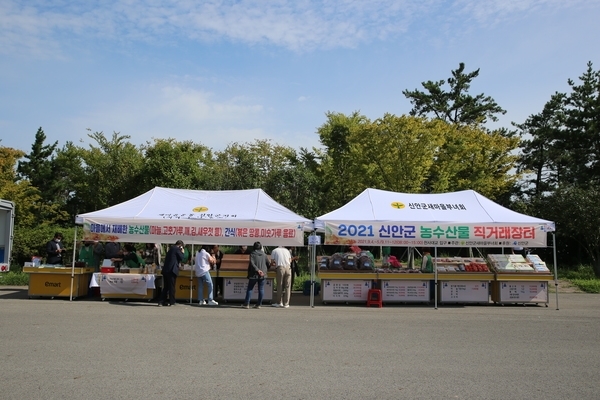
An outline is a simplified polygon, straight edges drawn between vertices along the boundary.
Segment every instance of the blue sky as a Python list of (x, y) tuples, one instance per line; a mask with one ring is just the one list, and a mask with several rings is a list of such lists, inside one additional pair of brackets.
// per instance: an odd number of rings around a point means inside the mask
[(480, 76), (472, 83), (471, 94), (486, 93), (508, 112), (495, 126), (510, 127), (511, 121), (521, 123), (530, 115), (539, 112), (555, 91), (568, 91), (567, 78), (577, 79), (585, 70), (587, 61), (593, 61), (595, 70), (600, 69), (600, 0), (350, 0), (328, 1), (296, 0), (207, 0), (130, 0), (118, 1), (38, 0), (23, 1), (1, 0), (0, 9), (0, 145), (29, 151), (37, 130), (41, 125), (50, 142), (58, 140), (60, 147), (69, 141), (89, 143), (87, 128), (111, 135), (114, 130), (130, 137), (132, 142), (140, 145), (157, 137), (196, 141), (219, 151), (230, 143), (266, 139), (295, 148), (319, 146), (316, 129), (324, 123), (326, 111), (349, 113), (357, 110), (373, 120), (387, 113), (406, 114), (412, 109), (402, 90), (420, 88), (423, 81), (445, 79), (464, 61), (468, 72), (480, 67)]

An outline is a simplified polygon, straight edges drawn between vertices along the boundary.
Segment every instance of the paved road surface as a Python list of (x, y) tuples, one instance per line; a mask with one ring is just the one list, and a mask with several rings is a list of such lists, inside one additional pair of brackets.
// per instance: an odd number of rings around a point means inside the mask
[(332, 399), (600, 399), (600, 295), (564, 294), (560, 296), (560, 310), (556, 311), (553, 296), (550, 306), (441, 306), (438, 310), (423, 306), (388, 306), (381, 309), (342, 305), (308, 307), (308, 298), (299, 294), (293, 295), (293, 306), (288, 309), (263, 308), (246, 310), (231, 304), (211, 308), (183, 305), (161, 308), (145, 303), (27, 299), (25, 290), (0, 286), (0, 357), (2, 368), (0, 376), (0, 399), (13, 399)]

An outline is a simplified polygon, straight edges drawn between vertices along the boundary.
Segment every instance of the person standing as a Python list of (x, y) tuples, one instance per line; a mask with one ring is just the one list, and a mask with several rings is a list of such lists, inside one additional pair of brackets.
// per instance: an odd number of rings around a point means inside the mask
[(432, 257), (430, 253), (430, 249), (428, 248), (424, 248), (423, 251), (422, 264), (421, 271), (430, 273), (433, 272), (433, 262)]
[(245, 299), (242, 308), (248, 309), (255, 284), (258, 284), (258, 299), (254, 308), (261, 308), (264, 295), (264, 286), (269, 266), (269, 261), (267, 256), (263, 251), (261, 243), (257, 241), (253, 246), (253, 250), (250, 255), (250, 259), (248, 267), (248, 274), (247, 276), (249, 280)]
[(111, 261), (116, 262), (123, 263), (128, 269), (135, 268), (139, 268), (141, 269), (144, 265), (144, 260), (137, 253), (134, 246), (130, 244), (126, 244), (123, 249), (122, 255), (115, 259), (111, 259)]
[(291, 263), (292, 257), (289, 249), (281, 246), (279, 246), (270, 254), (276, 268), (277, 290), (278, 301), (272, 304), (272, 307), (289, 308), (290, 293), (291, 287)]
[(46, 262), (49, 264), (64, 264), (64, 260), (63, 255), (66, 249), (63, 243), (61, 243), (63, 236), (61, 233), (57, 232), (54, 236), (53, 239), (47, 242), (46, 247), (47, 258)]
[(86, 263), (87, 266), (96, 269), (96, 266), (93, 247), (93, 243), (90, 241), (85, 241), (79, 252), (78, 260)]
[[(159, 307), (165, 305), (172, 306), (176, 304), (175, 295), (175, 285), (179, 270), (179, 265), (182, 261), (184, 256), (183, 251), (184, 246), (183, 241), (178, 240), (168, 251), (165, 257), (164, 265), (162, 269), (163, 283), (163, 288), (158, 305)], [(167, 304), (167, 294), (170, 302)]]
[[(105, 242), (105, 259), (121, 259), (122, 255), (121, 244), (118, 242)], [(122, 263), (118, 261), (113, 263), (116, 271), (119, 271), (121, 264)]]
[[(213, 299), (213, 285), (210, 273), (211, 266), (215, 264), (216, 260), (212, 255), (208, 253), (209, 246), (202, 246), (201, 250), (197, 252), (195, 260), (194, 270), (198, 283), (198, 305), (206, 305), (215, 306), (219, 304)], [(204, 293), (204, 286), (205, 282), (207, 286), (208, 296), (207, 300), (203, 297)]]
[(157, 244), (153, 243), (146, 243), (143, 251), (143, 255), (145, 263), (145, 264), (158, 266), (159, 264), (159, 252)]
[(104, 246), (98, 241), (94, 241), (93, 246), (93, 251), (95, 262), (95, 272), (99, 272), (99, 268), (102, 263), (104, 256)]
[(211, 253), (215, 259), (214, 269), (216, 270), (216, 276), (214, 286), (213, 298), (217, 298), (219, 294), (222, 296), (224, 295), (224, 282), (223, 278), (219, 276), (219, 273), (224, 253), (220, 250), (218, 245), (213, 245)]
[(296, 247), (292, 247), (290, 248), (291, 258), (291, 281), (290, 286), (292, 291), (293, 290), (295, 278), (296, 277), (300, 275), (300, 272), (298, 262), (299, 258), (298, 251)]
[(244, 246), (239, 246), (236, 250), (234, 254), (251, 254), (251, 251), (246, 247), (248, 246), (242, 245)]

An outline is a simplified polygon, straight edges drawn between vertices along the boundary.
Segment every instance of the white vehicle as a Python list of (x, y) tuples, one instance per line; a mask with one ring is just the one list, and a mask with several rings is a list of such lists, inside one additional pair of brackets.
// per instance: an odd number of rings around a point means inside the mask
[(13, 202), (0, 199), (0, 272), (5, 272), (9, 270), (14, 232), (14, 210), (15, 206)]

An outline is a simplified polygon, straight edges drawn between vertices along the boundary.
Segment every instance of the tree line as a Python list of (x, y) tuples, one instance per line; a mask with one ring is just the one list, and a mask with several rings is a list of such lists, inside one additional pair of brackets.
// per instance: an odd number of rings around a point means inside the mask
[(48, 143), (43, 128), (39, 128), (29, 152), (0, 146), (0, 198), (16, 202), (15, 238), (13, 256), (15, 263), (21, 264), (36, 252), (43, 252), (43, 246), (56, 229), (72, 233), (75, 215), (108, 207), (133, 198), (157, 186), (188, 189), (227, 190), (262, 188), (276, 201), (307, 218), (313, 218), (342, 206), (368, 187), (407, 193), (437, 193), (471, 189), (513, 210), (557, 222), (557, 250), (560, 265), (592, 264), (600, 277), (600, 211), (596, 205), (600, 199), (600, 74), (591, 63), (577, 81), (569, 79), (570, 93), (554, 93), (540, 112), (508, 128), (490, 129), (485, 126), (506, 112), (490, 96), (470, 94), (470, 86), (480, 71), (466, 72), (462, 62), (447, 80), (422, 82), (422, 89), (402, 91), (413, 107), (408, 115), (386, 114), (372, 121), (358, 111), (348, 114), (327, 111), (324, 123), (315, 130), (322, 147), (296, 149), (267, 140), (231, 144), (218, 152), (198, 142), (156, 139), (137, 146), (131, 143), (129, 135), (88, 131), (88, 143)]

